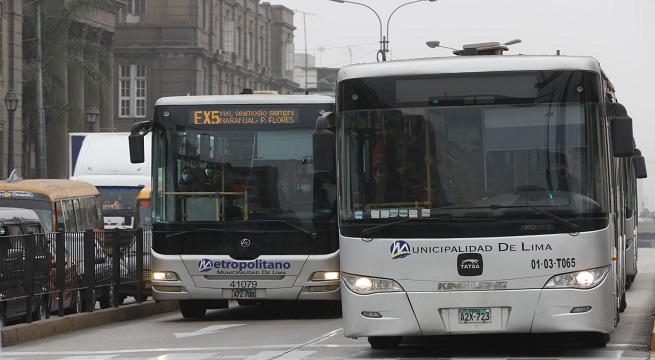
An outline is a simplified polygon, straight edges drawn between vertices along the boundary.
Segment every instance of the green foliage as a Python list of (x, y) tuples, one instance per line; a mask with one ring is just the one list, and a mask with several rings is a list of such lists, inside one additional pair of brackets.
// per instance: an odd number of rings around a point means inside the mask
[(37, 135), (36, 80), (37, 76), (36, 5), (40, 3), (41, 9), (42, 86), (43, 104), (46, 122), (68, 123), (69, 132), (84, 129), (84, 111), (79, 105), (69, 103), (66, 94), (62, 92), (66, 74), (61, 74), (55, 70), (58, 62), (66, 62), (68, 67), (79, 70), (85, 85), (84, 91), (102, 110), (111, 104), (105, 104), (106, 92), (110, 87), (113, 56), (111, 52), (109, 40), (102, 38), (80, 19), (92, 18), (99, 9), (112, 13), (116, 13), (116, 0), (74, 0), (62, 1), (40, 0), (24, 7), (23, 20), (23, 87), (22, 91), (23, 117), (23, 136), (24, 150), (32, 150)]

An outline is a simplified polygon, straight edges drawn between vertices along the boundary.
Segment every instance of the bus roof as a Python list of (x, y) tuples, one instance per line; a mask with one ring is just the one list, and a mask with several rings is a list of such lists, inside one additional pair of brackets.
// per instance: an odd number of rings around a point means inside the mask
[(353, 78), (357, 78), (412, 75), (447, 74), (487, 72), (570, 70), (584, 70), (602, 73), (599, 62), (592, 57), (584, 56), (536, 55), (481, 55), (477, 56), (453, 56), (403, 60), (375, 63), (347, 65), (340, 69), (337, 76), (337, 82)]
[(155, 106), (170, 105), (215, 105), (219, 104), (234, 105), (263, 104), (267, 105), (272, 104), (313, 104), (334, 103), (334, 97), (322, 95), (287, 95), (265, 94), (246, 94), (242, 95), (210, 95), (188, 96), (182, 96), (164, 97), (157, 100)]
[(99, 196), (98, 190), (91, 184), (83, 181), (60, 179), (27, 179), (9, 183), (4, 180), (0, 180), (0, 197), (3, 191), (25, 191), (43, 194), (48, 196), (52, 199), (62, 199), (80, 196)]

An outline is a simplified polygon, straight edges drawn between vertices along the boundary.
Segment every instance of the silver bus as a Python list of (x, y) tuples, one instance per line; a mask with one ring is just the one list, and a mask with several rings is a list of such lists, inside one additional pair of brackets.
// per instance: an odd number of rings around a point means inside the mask
[(344, 335), (350, 338), (367, 337), (372, 348), (398, 347), (404, 336), (516, 333), (576, 333), (582, 346), (604, 347), (625, 306), (625, 231), (625, 185), (622, 164), (634, 155), (632, 120), (616, 98), (614, 88), (596, 60), (590, 57), (548, 56), (508, 56), (502, 55), (469, 55), (352, 65), (341, 68), (337, 76), (336, 117), (321, 121), (326, 130), (333, 130), (337, 146), (338, 202)]
[(179, 301), (181, 313), (186, 318), (203, 317), (207, 309), (227, 308), (231, 299), (242, 305), (281, 300), (339, 300), (339, 256), (336, 215), (336, 178), (334, 174), (315, 172), (313, 166), (312, 138), (317, 118), (324, 113), (333, 111), (334, 97), (318, 95), (286, 95), (249, 93), (240, 95), (165, 97), (155, 103), (153, 121), (134, 124), (130, 140), (132, 162), (138, 162), (144, 159), (144, 133), (152, 132), (152, 166), (151, 215), (152, 243), (151, 256), (152, 294), (155, 301)]

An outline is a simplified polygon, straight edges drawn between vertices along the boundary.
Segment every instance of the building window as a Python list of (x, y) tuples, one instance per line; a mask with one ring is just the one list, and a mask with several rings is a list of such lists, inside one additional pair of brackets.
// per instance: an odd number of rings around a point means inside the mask
[(133, 65), (119, 65), (119, 117), (146, 117), (146, 65)]
[(224, 52), (233, 53), (235, 50), (235, 22), (232, 20), (225, 20), (223, 23), (223, 48)]
[(284, 47), (285, 51), (285, 70), (288, 71), (292, 71), (294, 68), (294, 44), (291, 42), (287, 42)]
[(120, 18), (122, 23), (140, 23), (145, 21), (146, 0), (127, 0), (127, 4), (123, 11), (121, 8), (121, 14)]

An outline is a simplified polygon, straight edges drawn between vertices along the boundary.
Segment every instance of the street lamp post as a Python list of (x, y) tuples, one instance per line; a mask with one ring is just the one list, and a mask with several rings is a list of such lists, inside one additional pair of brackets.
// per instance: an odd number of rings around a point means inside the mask
[(86, 111), (86, 119), (88, 126), (88, 132), (93, 132), (94, 128), (94, 125), (97, 121), (99, 117), (100, 112), (95, 104), (91, 105)]
[[(343, 0), (330, 0), (338, 3), (348, 3), (363, 6), (371, 10), (377, 17), (379, 21), (380, 27), (380, 50), (378, 50), (378, 55), (381, 55), (383, 61), (387, 61), (387, 57), (386, 55), (389, 51), (388, 44), (389, 46), (389, 26), (391, 18), (396, 11), (402, 7), (410, 4), (420, 2), (427, 1), (431, 2), (435, 2), (438, 0), (416, 0), (412, 1), (402, 4), (394, 9), (387, 19), (386, 30), (386, 36), (383, 36), (383, 30), (381, 18), (375, 10), (369, 6), (365, 4), (351, 1)], [(379, 58), (378, 56), (378, 61), (380, 61)]]
[(7, 172), (7, 176), (9, 176), (14, 168), (14, 114), (16, 110), (18, 105), (19, 99), (18, 95), (14, 91), (11, 87), (4, 98), (5, 103), (8, 114), (8, 162), (7, 164), (8, 168)]

